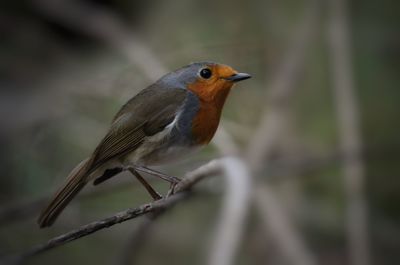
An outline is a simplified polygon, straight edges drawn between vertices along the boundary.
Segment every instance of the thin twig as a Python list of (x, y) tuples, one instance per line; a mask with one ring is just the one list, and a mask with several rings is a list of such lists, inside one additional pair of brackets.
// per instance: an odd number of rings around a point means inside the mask
[(126, 221), (135, 218), (139, 217), (145, 214), (157, 212), (168, 208), (184, 198), (186, 194), (183, 192), (173, 195), (166, 199), (150, 203), (145, 204), (135, 208), (130, 208), (124, 211), (119, 212), (110, 217), (95, 221), (80, 227), (76, 229), (51, 239), (46, 242), (33, 247), (20, 255), (8, 256), (0, 258), (0, 264), (20, 264), (29, 257), (40, 254), (51, 249), (65, 244), (89, 235), (98, 231)]
[(359, 110), (358, 103), (356, 99), (352, 70), (352, 55), (350, 49), (349, 31), (347, 5), (347, 1), (343, 0), (331, 0), (329, 7), (329, 40), (332, 75), (339, 131), (341, 149), (344, 154), (349, 153), (353, 154), (352, 157), (344, 157), (342, 160), (345, 186), (347, 201), (347, 233), (349, 244), (349, 248), (350, 264), (359, 265), (366, 265), (370, 264), (370, 252), (367, 223), (367, 208), (364, 190), (365, 168), (361, 154), (362, 150)]

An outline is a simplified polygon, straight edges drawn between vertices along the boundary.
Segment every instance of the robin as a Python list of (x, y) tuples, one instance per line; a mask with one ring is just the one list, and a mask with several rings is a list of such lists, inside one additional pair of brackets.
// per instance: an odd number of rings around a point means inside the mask
[(56, 193), (48, 205), (42, 212), (38, 221), (40, 228), (51, 226), (62, 211), (78, 192), (89, 182), (93, 180), (93, 184), (97, 185), (123, 171), (128, 170), (135, 176), (146, 189), (155, 201), (162, 198), (138, 172), (144, 172), (156, 176), (173, 184), (179, 182), (178, 178), (169, 176), (146, 167), (175, 159), (180, 155), (185, 155), (188, 151), (195, 150), (209, 143), (217, 129), (224, 103), (232, 87), (236, 82), (250, 78), (249, 74), (237, 72), (229, 66), (212, 62), (197, 62), (183, 67), (173, 72), (167, 74), (129, 100), (120, 110), (113, 119), (110, 129), (89, 158), (85, 159), (75, 167), (69, 175), (65, 183)]

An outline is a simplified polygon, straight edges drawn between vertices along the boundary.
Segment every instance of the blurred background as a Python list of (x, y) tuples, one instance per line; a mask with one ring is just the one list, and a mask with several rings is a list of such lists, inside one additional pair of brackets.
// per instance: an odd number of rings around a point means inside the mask
[[(124, 173), (94, 189), (91, 184), (70, 204), (52, 228), (40, 230), (35, 221), (45, 201), (77, 163), (88, 156), (106, 132), (113, 116), (128, 99), (166, 73), (194, 61), (211, 60), (227, 64), (242, 72), (252, 73), (253, 78), (238, 85), (232, 92), (225, 106), (221, 126), (213, 143), (201, 152), (179, 163), (157, 168), (169, 174), (179, 176), (213, 159), (227, 155), (236, 155), (243, 159), (251, 172), (252, 196), (239, 244), (235, 252), (234, 264), (400, 264), (400, 145), (399, 102), (400, 66), (399, 3), (395, 1), (353, 0), (310, 1), (302, 0), (204, 1), (46, 0), (2, 1), (0, 9), (0, 164), (2, 171), (0, 181), (0, 255), (23, 252), (37, 244), (89, 222), (109, 216), (118, 211), (150, 201), (150, 197), (132, 176)], [(146, 217), (125, 222), (26, 260), (28, 264), (207, 264), (226, 183), (221, 178), (204, 179), (195, 189), (195, 196), (179, 204), (152, 223), (146, 222)], [(152, 184), (164, 194), (170, 187), (165, 183), (147, 175)]]

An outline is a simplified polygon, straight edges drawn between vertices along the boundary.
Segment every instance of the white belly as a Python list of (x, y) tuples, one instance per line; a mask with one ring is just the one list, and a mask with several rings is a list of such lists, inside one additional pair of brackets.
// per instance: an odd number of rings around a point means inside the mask
[(200, 149), (198, 146), (194, 146), (179, 144), (168, 144), (169, 139), (173, 126), (175, 126), (175, 120), (165, 128), (165, 129), (158, 133), (152, 136), (146, 137), (143, 143), (136, 149), (131, 153), (126, 156), (123, 161), (123, 165), (157, 165), (176, 160), (196, 151)]
[(150, 165), (159, 165), (164, 163), (171, 162), (195, 152), (199, 149), (198, 147), (178, 146), (171, 146), (167, 148), (161, 148), (156, 151), (152, 151), (155, 147), (159, 146), (157, 144), (150, 142), (146, 142), (137, 149), (125, 157), (123, 164), (126, 165), (143, 165), (141, 166)]

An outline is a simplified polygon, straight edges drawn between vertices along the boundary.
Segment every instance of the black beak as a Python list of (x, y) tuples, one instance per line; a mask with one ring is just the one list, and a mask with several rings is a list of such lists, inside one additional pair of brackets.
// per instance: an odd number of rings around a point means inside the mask
[(223, 79), (230, 81), (235, 82), (237, 82), (251, 78), (251, 75), (250, 75), (246, 73), (239, 73), (235, 74), (229, 77)]

